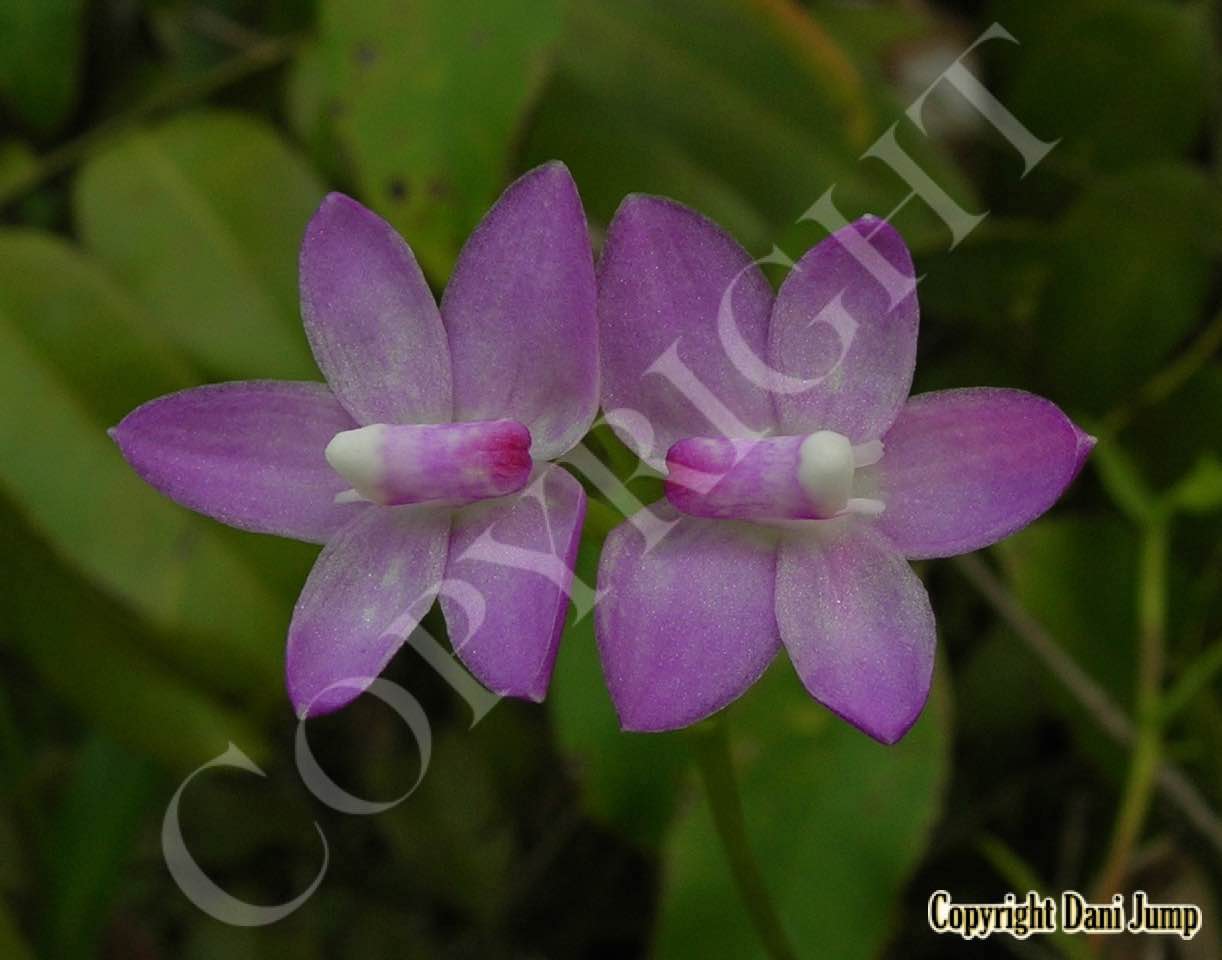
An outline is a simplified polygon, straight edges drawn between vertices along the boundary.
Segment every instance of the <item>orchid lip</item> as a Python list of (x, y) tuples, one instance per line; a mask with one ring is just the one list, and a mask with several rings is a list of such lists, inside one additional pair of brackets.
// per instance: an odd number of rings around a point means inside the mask
[(444, 424), (373, 424), (335, 434), (325, 449), (326, 460), (352, 486), (336, 496), (337, 503), (363, 499), (384, 506), (439, 501), (457, 504), (503, 496), (520, 490), (528, 481), (533, 462), (530, 453), (531, 438), (529, 430), (517, 421), (507, 419)]
[(787, 436), (756, 439), (687, 438), (674, 444), (667, 455), (666, 497), (677, 509), (694, 516), (762, 521), (827, 520), (851, 514), (876, 518), (886, 507), (863, 482), (864, 471), (882, 460), (883, 446), (879, 439), (856, 445), (837, 432), (822, 429), (806, 436)]

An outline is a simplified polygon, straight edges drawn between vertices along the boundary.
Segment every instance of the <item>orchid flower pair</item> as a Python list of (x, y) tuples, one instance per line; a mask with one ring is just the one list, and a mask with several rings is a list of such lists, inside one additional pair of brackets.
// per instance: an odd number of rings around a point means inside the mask
[(1018, 391), (978, 389), (908, 396), (915, 358), (917, 311), (912, 263), (898, 234), (871, 218), (837, 232), (803, 257), (776, 297), (750, 257), (720, 229), (675, 202), (641, 196), (627, 198), (611, 225), (597, 280), (581, 200), (566, 167), (554, 162), (530, 171), (507, 189), (466, 243), (438, 307), (408, 246), (385, 221), (343, 195), (328, 195), (307, 228), (299, 257), (304, 329), (327, 384), (263, 381), (202, 386), (153, 400), (130, 414), (111, 433), (140, 477), (177, 502), (235, 527), (325, 544), (292, 614), (286, 660), (287, 691), (299, 715), (317, 715), (346, 705), (375, 678), (437, 598), (458, 655), (488, 689), (540, 701), (546, 694), (565, 618), (586, 502), (584, 488), (555, 461), (581, 441), (601, 403), (621, 426), (629, 410), (643, 417), (651, 437), (620, 427), (621, 436), (644, 460), (668, 467), (666, 498), (610, 533), (600, 567), (596, 630), (608, 684), (624, 728), (661, 731), (694, 723), (744, 692), (784, 644), (810, 694), (877, 739), (894, 743), (914, 722), (929, 691), (935, 627), (926, 593), (904, 557), (946, 556), (991, 544), (1046, 511), (1078, 472), (1092, 442), (1050, 402)]

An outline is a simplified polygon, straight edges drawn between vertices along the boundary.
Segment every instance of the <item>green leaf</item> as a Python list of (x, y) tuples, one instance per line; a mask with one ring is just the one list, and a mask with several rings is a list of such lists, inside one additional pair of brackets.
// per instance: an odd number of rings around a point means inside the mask
[(48, 845), (49, 898), (46, 904), (45, 950), (48, 956), (83, 957), (95, 955), (103, 922), (117, 892), (139, 830), (159, 799), (155, 790), (158, 780), (155, 769), (146, 761), (103, 737), (93, 736), (80, 753)]
[(81, 49), (83, 0), (0, 0), (0, 97), (27, 123), (41, 131), (47, 131), (59, 125), (74, 105)]
[[(579, 621), (570, 620), (562, 640), (548, 702), (559, 747), (572, 761), (587, 812), (641, 846), (658, 846), (675, 812), (679, 779), (688, 764), (688, 751), (680, 736), (672, 734), (644, 734), (621, 732), (605, 681), (594, 636), (594, 616), (592, 611)], [(595, 583), (601, 540), (583, 539), (579, 551), (576, 574), (591, 590)]]
[(5, 197), (8, 191), (26, 182), (38, 168), (38, 158), (33, 149), (25, 142), (14, 140), (0, 141), (0, 198)]
[(318, 38), (325, 63), (325, 98), (340, 148), (349, 159), (360, 197), (392, 222), (407, 237), (425, 268), (437, 279), (447, 276), (460, 245), (504, 185), (514, 141), (545, 76), (549, 50), (561, 30), (562, 0), (543, 0), (528, 4), (502, 0), (322, 0)]
[(317, 40), (311, 40), (301, 46), (289, 67), (289, 75), (285, 85), (285, 110), (287, 123), (318, 169), (328, 180), (343, 181), (346, 177), (342, 147), (337, 141), (329, 81), (329, 60), (325, 51)]
[[(105, 434), (106, 424), (93, 416), (80, 400), (71, 381), (52, 368), (26, 340), (19, 325), (11, 320), (0, 300), (0, 488), (58, 554), (78, 572), (140, 614), (153, 628), (159, 654), (217, 685), (268, 702), (281, 688), (280, 654), (287, 616), (249, 567), (214, 535), (209, 523), (173, 505), (140, 481)], [(46, 289), (46, 304), (66, 295), (85, 298), (86, 286), (70, 287), (71, 274), (64, 274), (61, 286)]]
[(1055, 247), (1055, 272), (1043, 298), (1035, 332), (1041, 356), (1051, 377), (1051, 391), (1061, 402), (1072, 401), (1091, 411), (1102, 412), (1158, 369), (1179, 342), (1201, 321), (1222, 234), (1222, 193), (1200, 173), (1187, 167), (1155, 166), (1092, 182), (1062, 223)]
[(1219, 413), (1222, 409), (1222, 367), (1215, 363), (1204, 366), (1161, 402), (1139, 409), (1125, 433), (1125, 439), (1154, 487), (1165, 492), (1194, 469), (1202, 455), (1222, 459), (1222, 432), (1219, 428)]
[(25, 524), (19, 522), (8, 509), (0, 509), (0, 532), (7, 549), (0, 552), (0, 575), (6, 583), (21, 583), (22, 589), (11, 593), (2, 640), (33, 667), (43, 687), (72, 706), (91, 723), (117, 741), (157, 760), (165, 769), (181, 775), (222, 752), (231, 740), (256, 759), (268, 755), (265, 742), (246, 721), (159, 664), (141, 650), (152, 642), (144, 625), (108, 598), (70, 574)]
[(1192, 513), (1204, 513), (1213, 511), (1222, 507), (1222, 460), (1212, 453), (1208, 453), (1199, 458), (1196, 465), (1170, 492), (1170, 502), (1180, 510)]
[[(749, 249), (765, 253), (777, 242), (794, 258), (820, 237), (819, 227), (797, 221), (833, 185), (835, 202), (849, 219), (866, 212), (885, 214), (901, 201), (909, 188), (879, 160), (861, 158), (873, 139), (898, 121), (897, 138), (934, 180), (971, 209), (971, 190), (939, 153), (906, 119), (889, 90), (861, 68), (816, 21), (795, 5), (745, 0), (680, 0), (664, 4), (627, 0), (612, 4), (575, 0), (561, 45), (556, 78), (541, 101), (526, 147), (530, 163), (558, 155), (571, 166), (592, 219), (606, 224), (624, 195), (633, 192), (661, 193), (694, 206), (729, 229)], [(920, 201), (906, 206), (897, 220), (907, 237), (949, 246), (947, 228)]]
[(1106, 440), (1093, 450), (1093, 465), (1106, 491), (1113, 502), (1133, 523), (1139, 526), (1156, 520), (1163, 503), (1151, 490), (1136, 462), (1116, 440)]
[(109, 424), (116, 422), (134, 407), (154, 397), (193, 385), (198, 379), (140, 307), (92, 260), (55, 235), (29, 230), (0, 231), (0, 311), (18, 326), (23, 339), (43, 360), (54, 366), (83, 404)]
[(297, 285), (297, 253), (304, 227), (325, 191), (312, 170), (272, 129), (247, 116), (218, 112), (184, 114), (159, 127), (135, 132), (89, 162), (75, 183), (75, 212), (83, 243), (114, 270), (172, 339), (214, 379), (319, 377), (300, 326)]
[[(940, 809), (949, 766), (949, 705), (945, 685), (940, 679), (922, 718), (899, 745), (884, 748), (819, 706), (804, 693), (788, 664), (778, 664), (744, 699), (730, 709), (729, 720), (749, 838), (780, 918), (800, 956), (826, 956), (844, 960), (864, 960), (878, 956), (885, 942), (896, 898), (922, 854)], [(750, 958), (765, 956), (736, 893), (705, 800), (702, 795), (680, 818), (666, 847), (664, 888), (655, 952), (661, 960), (723, 956)]]
[(998, 60), (1006, 80), (1000, 99), (1029, 128), (1045, 139), (1063, 138), (1051, 158), (1085, 176), (1101, 170), (1114, 170), (1157, 159), (1182, 156), (1193, 144), (1203, 125), (1209, 88), (1210, 32), (1205, 4), (1179, 4), (1157, 0), (1077, 0), (1069, 5), (1059, 0), (1003, 0), (994, 4), (991, 17), (1012, 33), (1020, 44), (1017, 55)]
[[(514, 891), (514, 866), (521, 858), (511, 819), (495, 782), (494, 768), (479, 742), (490, 735), (482, 730), (451, 732), (436, 737), (431, 763), (419, 790), (398, 808), (381, 816), (378, 825), (391, 842), (396, 858), (405, 863), (413, 876), (418, 877), (424, 889), (484, 925), (500, 916)], [(394, 796), (394, 786), (386, 792)]]

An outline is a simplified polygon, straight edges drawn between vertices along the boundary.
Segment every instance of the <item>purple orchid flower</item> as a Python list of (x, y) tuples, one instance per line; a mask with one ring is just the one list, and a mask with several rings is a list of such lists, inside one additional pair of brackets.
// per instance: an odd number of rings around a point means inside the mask
[(652, 732), (690, 725), (733, 701), (758, 679), (783, 644), (809, 694), (875, 739), (893, 744), (911, 728), (928, 697), (934, 661), (935, 622), (926, 591), (906, 560), (956, 555), (993, 544), (1048, 510), (1079, 471), (1094, 442), (1048, 400), (1013, 389), (955, 389), (908, 397), (915, 365), (918, 313), (912, 258), (899, 235), (883, 221), (865, 217), (807, 251), (775, 296), (758, 266), (728, 234), (691, 210), (665, 199), (634, 195), (624, 201), (610, 226), (598, 276), (604, 408), (611, 423), (646, 423), (653, 434), (620, 426), (619, 435), (646, 461), (666, 450), (666, 499), (612, 531), (600, 561), (596, 629), (604, 670), (623, 728)]
[[(538, 167), (511, 185), (467, 241), (439, 309), (409, 247), (386, 222), (346, 196), (329, 194), (307, 227), (300, 254), (300, 289), (305, 332), (327, 384), (261, 381), (204, 386), (156, 399), (132, 412), (111, 432), (124, 456), (144, 480), (178, 503), (239, 528), (325, 544), (297, 602), (289, 631), (285, 676), (290, 697), (300, 715), (325, 713), (347, 704), (379, 674), (438, 595), (460, 658), (494, 692), (538, 700), (546, 693), (563, 624), (586, 499), (579, 482), (550, 462), (579, 442), (597, 412), (598, 378), (595, 276), (585, 217), (575, 185), (562, 163)], [(553, 565), (523, 563), (522, 555), (551, 557)]]

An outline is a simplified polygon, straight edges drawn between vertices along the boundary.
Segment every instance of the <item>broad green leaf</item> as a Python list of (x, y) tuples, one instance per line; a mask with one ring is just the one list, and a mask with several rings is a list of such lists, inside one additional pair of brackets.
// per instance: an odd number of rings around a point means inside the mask
[(184, 114), (158, 127), (134, 132), (95, 158), (83, 169), (75, 185), (75, 213), (83, 243), (114, 270), (160, 326), (213, 379), (276, 378), (318, 378), (300, 323), (297, 287), (297, 253), (304, 227), (323, 195), (324, 187), (307, 164), (266, 125), (247, 116), (216, 111)]
[(195, 384), (195, 375), (150, 321), (147, 314), (93, 261), (53, 234), (24, 230), (0, 231), (0, 311), (19, 327), (21, 335), (42, 360), (55, 368), (86, 407), (109, 425), (117, 422), (130, 410), (151, 398)]
[(1101, 413), (1157, 370), (1184, 336), (1200, 322), (1222, 239), (1222, 192), (1200, 173), (1186, 167), (1154, 166), (1093, 182), (1064, 220), (1054, 241), (1055, 270), (1037, 313), (1036, 342), (1040, 357), (1051, 378), (1050, 389), (1061, 403), (1072, 402)]
[[(944, 662), (922, 719), (896, 747), (883, 747), (828, 712), (805, 695), (789, 665), (779, 663), (728, 714), (749, 840), (782, 922), (799, 956), (862, 960), (880, 955), (899, 894), (922, 855), (941, 807), (949, 765), (949, 714)], [(738, 897), (702, 792), (679, 820), (666, 846), (661, 912), (655, 947), (660, 960), (715, 957), (766, 958)]]
[(50, 895), (46, 903), (44, 942), (48, 956), (83, 957), (95, 955), (103, 922), (118, 891), (140, 829), (160, 799), (156, 792), (159, 778), (153, 765), (102, 736), (89, 738), (76, 760), (75, 768), (46, 846)]
[(319, 39), (325, 66), (323, 103), (333, 120), (336, 140), (349, 160), (360, 198), (393, 222), (407, 238), (426, 269), (436, 278), (445, 278), (464, 239), (504, 185), (519, 129), (544, 79), (549, 51), (562, 26), (562, 0), (542, 0), (528, 4), (505, 0), (321, 0)]
[(328, 180), (341, 181), (345, 179), (344, 157), (337, 141), (328, 81), (329, 62), (326, 52), (316, 39), (301, 46), (289, 67), (289, 75), (285, 85), (285, 110), (287, 123), (318, 169)]
[[(660, 842), (674, 814), (679, 779), (688, 762), (687, 748), (679, 735), (628, 733), (620, 729), (605, 681), (594, 636), (594, 613), (574, 623), (571, 616), (560, 649), (548, 703), (559, 748), (571, 759), (587, 811), (639, 845), (654, 846)], [(593, 590), (601, 542), (583, 538), (577, 562), (577, 576)]]
[(85, 0), (0, 0), (0, 98), (28, 124), (43, 131), (56, 127), (64, 120), (76, 101)]
[(1002, 0), (992, 6), (992, 16), (1019, 41), (1018, 53), (997, 60), (1005, 83), (999, 99), (1027, 126), (1044, 139), (1062, 138), (1054, 154), (1056, 164), (1067, 166), (1083, 176), (1102, 170), (1115, 170), (1157, 159), (1181, 156), (1190, 148), (1201, 129), (1208, 101), (1210, 40), (1206, 4), (1152, 0)]
[[(560, 49), (557, 75), (541, 102), (526, 146), (529, 163), (558, 155), (572, 167), (592, 219), (606, 224), (624, 195), (635, 192), (661, 193), (694, 206), (721, 223), (751, 250), (765, 253), (776, 243), (794, 258), (823, 235), (820, 227), (797, 222), (830, 187), (838, 207), (850, 219), (867, 212), (885, 214), (900, 203), (909, 189), (881, 160), (861, 158), (876, 137), (898, 122), (897, 139), (928, 174), (971, 210), (971, 190), (907, 119), (888, 91), (859, 66), (817, 22), (794, 5), (746, 0), (683, 0), (665, 5), (633, 0), (612, 4), (575, 0)], [(905, 207), (897, 221), (909, 240), (949, 246), (947, 228), (918, 201)]]
[[(137, 478), (105, 434), (106, 424), (90, 414), (77, 395), (72, 382), (49, 366), (27, 341), (0, 303), (0, 488), (60, 557), (92, 582), (139, 613), (154, 628), (159, 654), (227, 689), (238, 690), (266, 703), (281, 689), (280, 654), (288, 611), (280, 609), (252, 570), (214, 535), (209, 523), (168, 502)], [(59, 296), (54, 288), (47, 291), (48, 302)]]
[(178, 677), (141, 650), (150, 644), (146, 627), (112, 601), (70, 574), (30, 530), (5, 508), (0, 511), (0, 532), (7, 549), (0, 553), (0, 575), (5, 583), (23, 585), (11, 595), (0, 640), (30, 664), (45, 689), (77, 710), (92, 725), (120, 743), (155, 759), (167, 770), (181, 775), (222, 752), (231, 741), (256, 759), (267, 754), (267, 746), (246, 720)]
[[(39, 358), (63, 377), (89, 414), (107, 426), (115, 423), (136, 406), (171, 391), (198, 384), (199, 378), (139, 305), (93, 260), (57, 237), (36, 231), (0, 230), (0, 311), (10, 317)], [(209, 523), (210, 536), (241, 554), (276, 593), (287, 611), (304, 581), (317, 550), (309, 545), (234, 530)]]

